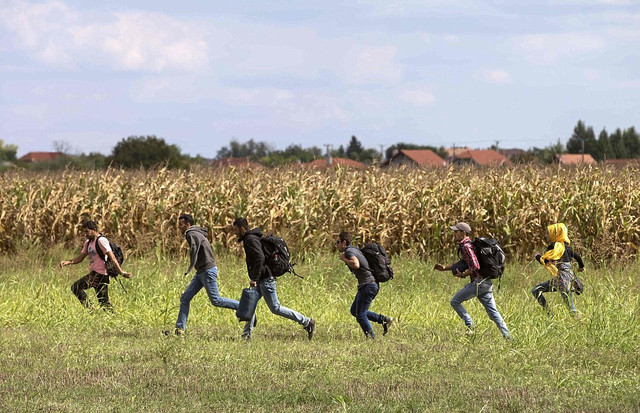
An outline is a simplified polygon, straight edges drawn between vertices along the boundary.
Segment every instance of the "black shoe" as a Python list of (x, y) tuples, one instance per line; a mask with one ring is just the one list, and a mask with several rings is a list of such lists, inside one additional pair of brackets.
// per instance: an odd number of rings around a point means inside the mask
[[(184, 336), (185, 333), (184, 330), (177, 328), (176, 328), (173, 330), (173, 335), (180, 337)], [(169, 330), (163, 330), (163, 334), (166, 336), (168, 336), (172, 334), (172, 332)]]
[(383, 328), (383, 335), (385, 335), (387, 334), (389, 329), (393, 323), (394, 319), (391, 317), (385, 316), (382, 324)]
[(315, 329), (315, 325), (316, 323), (314, 319), (310, 319), (306, 326), (304, 326), (305, 331), (307, 331), (309, 340), (312, 340), (314, 333)]

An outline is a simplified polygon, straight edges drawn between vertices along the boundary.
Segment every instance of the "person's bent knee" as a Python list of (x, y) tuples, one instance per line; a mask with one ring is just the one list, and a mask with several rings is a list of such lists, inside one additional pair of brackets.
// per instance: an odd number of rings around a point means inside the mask
[(220, 307), (223, 306), (224, 302), (222, 298), (218, 297), (210, 300), (212, 304), (216, 307)]
[(368, 319), (366, 313), (359, 313), (361, 314), (356, 314), (354, 315), (356, 319), (359, 323), (361, 323)]
[(279, 313), (281, 306), (282, 305), (278, 304), (269, 307), (271, 312), (275, 314)]

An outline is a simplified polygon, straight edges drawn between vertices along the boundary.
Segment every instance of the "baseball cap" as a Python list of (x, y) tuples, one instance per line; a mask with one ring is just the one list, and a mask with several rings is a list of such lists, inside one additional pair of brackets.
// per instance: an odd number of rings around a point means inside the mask
[(456, 230), (463, 231), (468, 234), (471, 232), (471, 228), (467, 223), (463, 222), (460, 222), (455, 225), (450, 227), (451, 230)]

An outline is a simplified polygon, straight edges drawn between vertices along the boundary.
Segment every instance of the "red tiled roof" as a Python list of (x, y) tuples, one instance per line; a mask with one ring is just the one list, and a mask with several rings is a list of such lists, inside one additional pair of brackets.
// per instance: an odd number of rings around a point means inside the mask
[(393, 160), (401, 156), (404, 156), (417, 164), (421, 166), (445, 166), (445, 161), (434, 152), (428, 149), (418, 150), (407, 150), (403, 149), (398, 152), (391, 160), (391, 165), (393, 162)]
[(589, 154), (584, 154), (584, 161), (583, 160), (583, 154), (563, 154), (561, 155), (556, 155), (556, 160), (559, 164), (566, 165), (572, 165), (581, 164), (584, 162), (584, 164), (595, 164), (597, 163), (593, 157)]
[(495, 151), (490, 149), (485, 150), (469, 150), (456, 154), (455, 159), (467, 159), (472, 161), (478, 165), (483, 166), (497, 165), (501, 165), (509, 161), (501, 154)]
[(39, 162), (43, 161), (54, 160), (61, 156), (64, 156), (64, 153), (60, 152), (29, 152), (20, 158), (21, 161), (30, 162)]
[(353, 168), (366, 168), (366, 164), (351, 159), (345, 158), (339, 158), (333, 157), (331, 160), (331, 164), (328, 163), (326, 158), (319, 159), (306, 163), (306, 166), (313, 167), (335, 167), (337, 166)]

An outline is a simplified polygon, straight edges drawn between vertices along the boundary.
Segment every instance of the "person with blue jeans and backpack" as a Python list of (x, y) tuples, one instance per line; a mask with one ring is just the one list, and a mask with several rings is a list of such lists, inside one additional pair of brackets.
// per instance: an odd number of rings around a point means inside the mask
[[(196, 226), (193, 216), (188, 214), (181, 214), (178, 220), (178, 229), (185, 237), (190, 248), (190, 265), (184, 275), (186, 276), (195, 267), (196, 273), (192, 280), (185, 290), (180, 299), (180, 307), (178, 317), (175, 326), (174, 334), (178, 336), (184, 335), (190, 308), (190, 303), (194, 296), (204, 287), (210, 301), (214, 306), (228, 309), (237, 310), (239, 301), (220, 296), (217, 282), (218, 270), (211, 245), (207, 238), (207, 229)], [(245, 324), (245, 330), (249, 329), (255, 322), (255, 318)], [(165, 330), (166, 335), (170, 333)]]
[[(296, 322), (302, 326), (307, 333), (310, 341), (313, 337), (316, 323), (315, 320), (286, 307), (281, 306), (277, 296), (276, 285), (276, 280), (269, 268), (265, 263), (265, 256), (261, 241), (262, 235), (260, 228), (249, 229), (248, 221), (244, 217), (239, 217), (232, 223), (238, 237), (238, 242), (242, 242), (244, 248), (248, 273), (250, 280), (250, 287), (255, 288), (259, 295), (258, 299), (264, 297), (266, 303), (272, 313)], [(243, 338), (250, 341), (254, 325), (249, 325), (243, 333)]]
[[(470, 277), (470, 282), (457, 292), (451, 300), (451, 305), (467, 327), (468, 334), (473, 334), (475, 325), (471, 317), (466, 310), (462, 303), (476, 297), (484, 307), (489, 317), (497, 326), (505, 339), (511, 339), (510, 333), (507, 326), (497, 308), (493, 294), (493, 286), (490, 278), (484, 277), (480, 274), (480, 265), (470, 237), (471, 228), (466, 222), (461, 222), (449, 228), (454, 232), (454, 239), (460, 243), (458, 247), (461, 259), (464, 263), (460, 262), (445, 266), (441, 264), (435, 264), (434, 269), (440, 271), (448, 271), (454, 269), (454, 276), (461, 278)], [(467, 268), (462, 271), (459, 268)]]
[(340, 253), (340, 258), (354, 275), (358, 281), (358, 289), (350, 310), (352, 315), (354, 316), (364, 333), (366, 338), (374, 339), (375, 335), (370, 320), (383, 325), (383, 335), (387, 334), (389, 328), (393, 322), (393, 318), (369, 311), (370, 306), (377, 295), (379, 291), (379, 285), (370, 269), (367, 261), (362, 252), (357, 248), (351, 245), (352, 239), (351, 234), (347, 232), (341, 232), (338, 236), (336, 243), (337, 248)]

